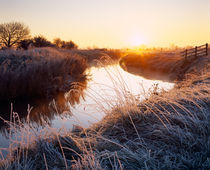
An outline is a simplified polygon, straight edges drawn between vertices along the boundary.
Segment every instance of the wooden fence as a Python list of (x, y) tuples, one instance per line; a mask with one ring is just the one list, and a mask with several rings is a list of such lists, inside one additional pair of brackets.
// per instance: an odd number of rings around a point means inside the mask
[(196, 46), (195, 48), (187, 49), (181, 52), (181, 56), (186, 58), (184, 59), (187, 60), (194, 57), (196, 58), (204, 56), (207, 56), (208, 54), (208, 43), (205, 44), (200, 46)]

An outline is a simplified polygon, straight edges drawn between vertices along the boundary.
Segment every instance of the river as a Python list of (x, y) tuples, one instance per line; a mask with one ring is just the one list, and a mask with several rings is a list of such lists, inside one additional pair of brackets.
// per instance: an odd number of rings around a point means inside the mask
[[(19, 143), (22, 143), (39, 139), (39, 137), (44, 138), (52, 134), (59, 134), (66, 133), (76, 126), (80, 126), (85, 128), (101, 120), (106, 114), (109, 111), (114, 107), (121, 104), (131, 96), (139, 100), (143, 100), (147, 96), (154, 90), (161, 91), (161, 89), (170, 90), (174, 85), (173, 83), (154, 80), (149, 80), (142, 77), (131, 74), (125, 71), (118, 65), (110, 65), (112, 66), (100, 67), (92, 67), (87, 70), (88, 80), (73, 84), (74, 89), (64, 94), (60, 94), (53, 100), (48, 101), (44, 100), (40, 100), (35, 102), (18, 102), (13, 104), (12, 110), (19, 113), (11, 115), (7, 112), (11, 109), (10, 105), (5, 109), (0, 108), (0, 116), (6, 120), (12, 120), (12, 126), (6, 122), (1, 120), (0, 123), (0, 150), (3, 156), (7, 155), (8, 146), (13, 146)], [(0, 153), (0, 158), (2, 157)]]

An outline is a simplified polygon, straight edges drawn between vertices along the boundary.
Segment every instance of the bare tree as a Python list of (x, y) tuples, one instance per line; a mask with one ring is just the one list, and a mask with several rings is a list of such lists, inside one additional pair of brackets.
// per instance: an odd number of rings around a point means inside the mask
[(4, 46), (9, 48), (17, 44), (22, 40), (26, 39), (30, 37), (30, 32), (29, 28), (22, 23), (20, 22), (9, 22), (11, 23), (6, 23), (0, 24), (0, 44), (2, 44)]

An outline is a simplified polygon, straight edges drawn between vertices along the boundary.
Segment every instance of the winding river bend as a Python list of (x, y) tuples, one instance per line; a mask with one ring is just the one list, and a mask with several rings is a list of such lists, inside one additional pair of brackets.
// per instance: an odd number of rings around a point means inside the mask
[[(0, 149), (4, 156), (6, 155), (8, 146), (12, 143), (24, 142), (30, 140), (35, 140), (39, 137), (44, 137), (52, 132), (61, 134), (71, 130), (76, 126), (88, 127), (92, 124), (101, 120), (105, 115), (109, 111), (116, 105), (122, 103), (127, 97), (132, 96), (139, 100), (143, 100), (148, 94), (154, 90), (170, 90), (175, 85), (172, 83), (155, 80), (149, 80), (142, 77), (131, 74), (125, 71), (118, 65), (110, 65), (112, 66), (100, 67), (92, 67), (87, 70), (88, 79), (83, 82), (75, 83), (73, 85), (75, 90), (71, 90), (67, 93), (58, 95), (54, 100), (49, 101), (43, 100), (39, 100), (39, 102), (32, 102), (33, 104), (18, 102), (13, 105), (13, 111), (18, 112), (18, 114), (4, 116), (6, 110), (0, 108), (0, 116), (6, 120), (13, 120), (12, 130), (7, 122), (0, 120)], [(27, 125), (29, 121), (31, 125)], [(0, 158), (2, 157), (0, 153)]]

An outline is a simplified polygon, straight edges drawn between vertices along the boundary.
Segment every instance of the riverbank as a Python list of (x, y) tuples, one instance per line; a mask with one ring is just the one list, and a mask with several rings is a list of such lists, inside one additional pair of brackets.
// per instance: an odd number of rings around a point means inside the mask
[(105, 60), (109, 58), (116, 60), (118, 60), (120, 56), (120, 52), (116, 50), (65, 50), (53, 48), (37, 48), (29, 50), (0, 50), (0, 80), (0, 101), (9, 100), (13, 100), (19, 98), (47, 98), (55, 95), (61, 92), (69, 91), (70, 84), (73, 82), (78, 82), (82, 81), (86, 79), (85, 70), (89, 67), (95, 64), (96, 60), (103, 62)]
[[(209, 100), (210, 76), (209, 67), (206, 67), (206, 63), (198, 62), (195, 66), (202, 65), (203, 69), (190, 76), (185, 75), (185, 79), (177, 83), (175, 87), (168, 92), (164, 91), (160, 92), (154, 90), (144, 101), (140, 101), (126, 91), (123, 96), (119, 96), (121, 100), (101, 121), (86, 129), (79, 127), (75, 127), (73, 131), (69, 132), (62, 136), (55, 134), (49, 138), (41, 139), (37, 138), (33, 144), (27, 146), (21, 146), (17, 149), (12, 151), (10, 157), (2, 161), (3, 169), (17, 168), (24, 169), (48, 169), (56, 168), (60, 169), (68, 167), (74, 169), (153, 169), (179, 169), (183, 168), (194, 169), (208, 169), (210, 164), (209, 160), (210, 136), (209, 131), (210, 105)], [(194, 68), (188, 68), (187, 74), (191, 70), (196, 71)]]
[(78, 55), (65, 55), (61, 52), (55, 49), (49, 48), (44, 48), (40, 49), (36, 49), (24, 51), (14, 51), (12, 50), (0, 51), (0, 80), (1, 78), (0, 87), (0, 101), (5, 101), (3, 100), (11, 101), (15, 100), (19, 98), (46, 98), (54, 96), (58, 93), (68, 91), (71, 83), (75, 81), (79, 81), (85, 79), (86, 75), (84, 73), (88, 65), (85, 59)]
[[(180, 50), (176, 50), (178, 51), (168, 51), (156, 52), (148, 53), (150, 52), (139, 54), (132, 54), (132, 53), (125, 56), (120, 59), (120, 64), (123, 69), (133, 74), (139, 75), (149, 79), (157, 79), (165, 81), (174, 81), (179, 80), (177, 81), (183, 80), (188, 73), (192, 73), (197, 74), (197, 73), (202, 71), (203, 69), (203, 65), (207, 65), (210, 61), (210, 55), (201, 57), (192, 57), (187, 60), (185, 60), (185, 58), (180, 55)], [(210, 53), (210, 49), (209, 52), (207, 53)]]

